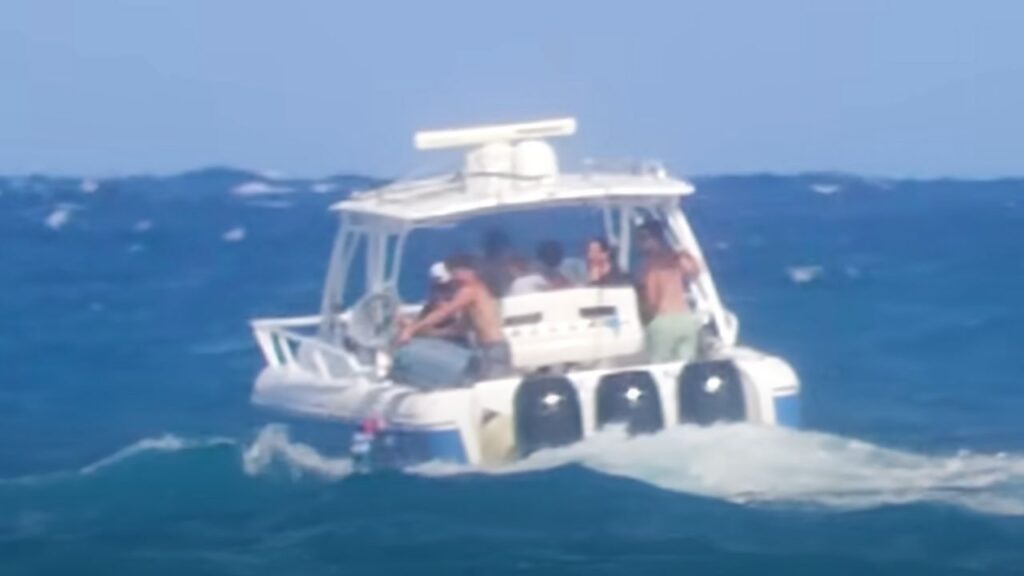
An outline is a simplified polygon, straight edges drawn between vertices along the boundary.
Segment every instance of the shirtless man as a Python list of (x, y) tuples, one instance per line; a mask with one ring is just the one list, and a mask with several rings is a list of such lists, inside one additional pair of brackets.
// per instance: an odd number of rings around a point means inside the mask
[(691, 311), (687, 299), (686, 284), (700, 274), (700, 264), (688, 252), (675, 252), (666, 242), (662, 225), (655, 221), (648, 221), (640, 227), (638, 233), (638, 246), (646, 257), (642, 273), (640, 291), (642, 310), (648, 322), (646, 332), (648, 351), (651, 361), (656, 363), (692, 359), (696, 354), (701, 323), (699, 317)]
[(447, 267), (456, 285), (455, 294), (448, 300), (440, 304), (428, 314), (406, 326), (402, 331), (398, 341), (400, 345), (460, 314), (465, 316), (472, 331), (480, 364), (481, 378), (495, 378), (507, 375), (511, 370), (511, 353), (502, 331), (502, 320), (498, 302), (478, 274), (471, 259), (465, 256), (456, 256), (447, 260)]

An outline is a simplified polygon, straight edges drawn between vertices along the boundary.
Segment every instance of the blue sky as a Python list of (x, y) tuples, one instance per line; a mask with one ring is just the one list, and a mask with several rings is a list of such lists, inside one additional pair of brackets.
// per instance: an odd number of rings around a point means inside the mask
[(88, 175), (178, 171), (216, 163), (312, 176), (345, 171), (392, 175), (429, 160), (416, 156), (410, 144), (413, 130), (574, 114), (580, 120), (579, 136), (564, 142), (568, 157), (660, 157), (682, 174), (770, 171), (838, 170), (888, 176), (994, 176), (1024, 173), (1024, 2), (931, 0), (619, 1), (516, 1), (170, 0), (4, 0), (0, 5), (0, 173), (53, 172)]

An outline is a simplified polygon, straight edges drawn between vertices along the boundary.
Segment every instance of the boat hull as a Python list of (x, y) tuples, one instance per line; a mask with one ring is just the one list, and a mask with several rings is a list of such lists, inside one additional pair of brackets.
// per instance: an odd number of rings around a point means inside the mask
[(355, 440), (372, 453), (373, 466), (402, 466), (427, 461), (440, 461), (477, 465), (493, 465), (521, 458), (539, 449), (583, 440), (607, 425), (621, 423), (632, 433), (653, 433), (665, 427), (738, 422), (797, 428), (801, 426), (799, 381), (790, 366), (781, 359), (748, 349), (738, 348), (701, 362), (664, 364), (589, 370), (542, 376), (527, 376), (480, 382), (463, 388), (423, 391), (387, 382), (327, 381), (307, 372), (267, 367), (257, 380), (252, 399), (273, 422), (287, 424), (291, 438), (332, 456), (350, 455)]

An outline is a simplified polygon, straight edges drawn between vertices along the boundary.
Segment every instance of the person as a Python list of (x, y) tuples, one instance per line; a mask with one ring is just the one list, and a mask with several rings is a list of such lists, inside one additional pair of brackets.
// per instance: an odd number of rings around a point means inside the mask
[[(433, 263), (429, 270), (430, 284), (430, 290), (426, 301), (418, 314), (417, 320), (421, 320), (455, 296), (455, 285), (449, 269), (443, 261)], [(419, 335), (443, 339), (464, 346), (468, 345), (468, 337), (464, 314), (458, 313), (424, 331)]]
[(648, 353), (652, 362), (667, 362), (677, 360), (690, 360), (696, 355), (701, 324), (699, 317), (690, 310), (685, 285), (700, 274), (701, 268), (697, 260), (685, 251), (676, 252), (667, 243), (662, 225), (656, 221), (648, 221), (640, 226), (638, 233), (638, 245), (645, 258), (639, 290), (642, 311), (647, 319), (646, 333)]
[(407, 343), (416, 336), (423, 334), (454, 317), (464, 314), (476, 347), (479, 376), (485, 378), (495, 378), (508, 375), (511, 371), (511, 351), (502, 331), (502, 319), (498, 302), (479, 275), (471, 257), (459, 255), (448, 259), (446, 265), (455, 284), (455, 290), (451, 299), (440, 304), (428, 314), (404, 327), (398, 339), (399, 345)]
[(561, 268), (564, 257), (562, 247), (558, 242), (549, 240), (539, 243), (537, 250), (537, 259), (539, 265), (535, 271), (518, 276), (511, 284), (508, 290), (508, 295), (515, 295), (573, 287), (573, 282), (565, 275)]
[(629, 278), (621, 272), (616, 261), (610, 243), (603, 238), (595, 237), (588, 241), (586, 249), (587, 283), (592, 286), (612, 286), (629, 284)]

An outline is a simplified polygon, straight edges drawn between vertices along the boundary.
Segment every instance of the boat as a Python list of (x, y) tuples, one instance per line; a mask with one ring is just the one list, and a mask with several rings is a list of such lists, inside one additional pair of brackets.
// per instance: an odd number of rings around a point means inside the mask
[[(660, 162), (585, 162), (578, 171), (562, 170), (551, 139), (576, 133), (575, 118), (415, 133), (413, 142), (418, 150), (463, 150), (458, 169), (441, 175), (395, 181), (371, 190), (356, 192), (330, 206), (339, 221), (318, 313), (306, 316), (256, 319), (250, 323), (266, 364), (255, 381), (251, 401), (274, 420), (289, 425), (289, 433), (327, 454), (354, 454), (369, 468), (438, 461), (489, 467), (527, 457), (538, 451), (578, 443), (608, 428), (642, 435), (677, 426), (745, 422), (768, 426), (800, 427), (800, 382), (786, 360), (738, 343), (738, 318), (724, 306), (707, 266), (687, 286), (688, 298), (701, 323), (699, 353), (694, 359), (652, 363), (645, 352), (644, 325), (633, 286), (587, 286), (503, 296), (500, 300), (503, 331), (511, 349), (512, 371), (505, 376), (426, 385), (395, 372), (398, 319), (417, 312), (422, 304), (403, 302), (399, 288), (409, 277), (407, 255), (464, 223), (483, 218), (523, 216), (529, 219), (546, 212), (580, 211), (597, 218), (603, 234), (618, 247), (616, 261), (623, 271), (635, 264), (634, 227), (638, 218), (661, 223), (671, 246), (706, 262), (683, 209), (695, 186), (670, 175)], [(432, 360), (442, 363), (451, 359), (442, 353)]]

